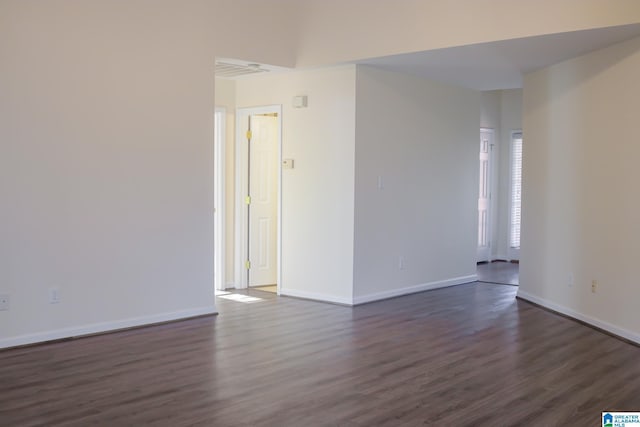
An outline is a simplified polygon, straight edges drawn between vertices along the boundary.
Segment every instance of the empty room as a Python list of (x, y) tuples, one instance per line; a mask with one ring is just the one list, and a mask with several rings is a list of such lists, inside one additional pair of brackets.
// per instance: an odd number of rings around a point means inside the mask
[(640, 290), (636, 265), (640, 239), (635, 193), (640, 149), (634, 138), (640, 103), (640, 3), (634, 0), (392, 0), (0, 0), (0, 426), (45, 426), (333, 426), (498, 425), (519, 426), (640, 424)]

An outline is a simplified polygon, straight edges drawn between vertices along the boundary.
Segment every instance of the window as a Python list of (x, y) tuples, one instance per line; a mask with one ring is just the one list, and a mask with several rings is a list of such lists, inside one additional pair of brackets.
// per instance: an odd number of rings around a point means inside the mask
[(522, 132), (513, 132), (511, 140), (511, 203), (510, 226), (510, 247), (514, 249), (520, 248), (521, 209), (522, 177), (522, 164), (523, 142)]

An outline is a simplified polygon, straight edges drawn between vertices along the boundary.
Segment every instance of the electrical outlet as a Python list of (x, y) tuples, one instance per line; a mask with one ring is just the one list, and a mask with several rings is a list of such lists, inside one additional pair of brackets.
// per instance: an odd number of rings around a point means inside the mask
[(574, 285), (574, 278), (573, 273), (569, 273), (568, 276), (568, 280), (567, 284), (569, 288), (572, 288)]
[(8, 294), (0, 294), (0, 311), (8, 311), (10, 307), (10, 295)]
[(56, 304), (60, 303), (60, 292), (59, 288), (54, 287), (49, 289), (49, 303), (52, 304)]
[(591, 292), (594, 293), (596, 293), (597, 292), (598, 282), (597, 280), (592, 280), (591, 288)]
[(401, 270), (405, 269), (404, 268), (404, 258), (403, 256), (399, 256), (398, 261), (398, 268)]

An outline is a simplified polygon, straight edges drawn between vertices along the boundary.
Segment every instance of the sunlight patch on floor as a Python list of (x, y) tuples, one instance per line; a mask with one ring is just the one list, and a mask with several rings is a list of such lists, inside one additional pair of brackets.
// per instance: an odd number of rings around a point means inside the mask
[(232, 292), (222, 291), (216, 290), (215, 293), (216, 297), (225, 299), (237, 302), (248, 303), (253, 303), (263, 301), (264, 299), (247, 295), (231, 293)]

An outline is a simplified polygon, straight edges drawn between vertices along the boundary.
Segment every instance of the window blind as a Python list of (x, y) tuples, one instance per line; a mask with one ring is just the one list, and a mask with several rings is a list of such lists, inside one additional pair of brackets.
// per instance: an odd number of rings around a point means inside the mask
[(510, 248), (520, 248), (521, 209), (522, 175), (522, 163), (523, 141), (522, 132), (516, 132), (512, 134), (511, 183), (511, 213), (510, 236)]

